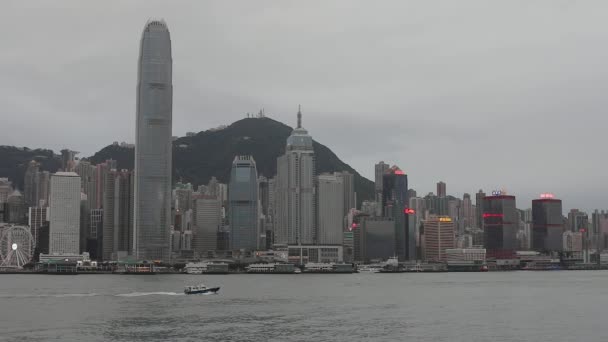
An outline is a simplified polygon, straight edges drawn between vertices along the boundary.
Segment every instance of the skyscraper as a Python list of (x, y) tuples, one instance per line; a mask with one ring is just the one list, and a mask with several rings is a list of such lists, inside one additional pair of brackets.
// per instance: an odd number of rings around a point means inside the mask
[(383, 212), (383, 216), (394, 219), (395, 235), (395, 252), (399, 260), (415, 259), (415, 250), (410, 248), (412, 241), (409, 239), (414, 236), (409, 232), (409, 223), (406, 219), (404, 210), (410, 204), (406, 202), (408, 186), (407, 183), (407, 176), (398, 166), (392, 166), (383, 176), (383, 189), (382, 194)]
[(462, 213), (462, 219), (463, 221), (462, 226), (465, 228), (471, 228), (475, 227), (475, 216), (474, 209), (472, 203), (470, 194), (466, 193), (463, 196), (461, 209)]
[(415, 197), (409, 198), (409, 207), (406, 213), (406, 217), (408, 220), (408, 234), (410, 237), (410, 241), (408, 241), (408, 245), (411, 250), (413, 247), (413, 252), (407, 254), (414, 254), (415, 259), (419, 259), (421, 256), (421, 236), (420, 227), (424, 218), (426, 213), (425, 202), (423, 198)]
[(91, 208), (103, 208), (103, 196), (105, 188), (105, 184), (104, 182), (107, 177), (107, 174), (112, 170), (117, 169), (117, 164), (116, 160), (108, 159), (102, 163), (95, 165), (94, 177), (95, 179), (92, 186), (96, 189), (91, 193), (95, 195), (95, 199), (91, 199)]
[(532, 201), (532, 249), (538, 251), (544, 252), (561, 251), (563, 248), (563, 232), (564, 230), (562, 208), (562, 201), (558, 199), (553, 198), (553, 195), (546, 194), (542, 194), (540, 199), (536, 199)]
[(455, 239), (454, 234), (455, 227), (452, 218), (445, 216), (441, 216), (431, 215), (429, 218), (423, 221), (424, 231), (425, 260), (429, 261), (442, 262), (446, 262), (446, 249), (454, 248), (454, 243)]
[(90, 254), (90, 258), (98, 260), (102, 260), (103, 246), (103, 209), (91, 209), (88, 216), (89, 220), (87, 247), (87, 250)]
[(596, 209), (592, 214), (592, 227), (591, 231), (594, 237), (596, 248), (599, 250), (604, 250), (608, 248), (608, 213), (603, 210), (599, 211)]
[(80, 182), (80, 178), (75, 172), (57, 172), (51, 176), (50, 211), (49, 252), (52, 254), (79, 254), (80, 250), (80, 207), (81, 201)]
[(343, 199), (344, 209), (343, 216), (346, 216), (349, 210), (357, 207), (356, 198), (356, 193), (354, 190), (354, 175), (347, 171), (341, 171), (339, 176), (343, 179), (344, 193), (344, 201)]
[(61, 153), (62, 171), (67, 172), (73, 172), (75, 167), (75, 156), (80, 152), (70, 150), (68, 149), (64, 149), (60, 151), (62, 152)]
[(488, 257), (499, 259), (508, 259), (513, 257), (518, 246), (516, 235), (519, 229), (519, 221), (516, 206), (515, 196), (500, 194), (491, 196), (486, 196), (483, 200), (483, 221), (485, 245)]
[(87, 243), (91, 239), (90, 220), (91, 209), (96, 208), (96, 193), (95, 174), (96, 168), (87, 161), (79, 161), (73, 170), (80, 176), (81, 182), (81, 192), (86, 196), (81, 205), (81, 217), (80, 240), (81, 250), (88, 250)]
[[(5, 223), (7, 218), (5, 214), (6, 207), (6, 203), (8, 195), (3, 192), (7, 189), (3, 189), (4, 185), (0, 185), (0, 223)], [(12, 193), (12, 186), (10, 189)], [(0, 181), (2, 180), (1, 178)]]
[(29, 210), (28, 221), (35, 246), (38, 247), (40, 239), (40, 233), (41, 227), (48, 224), (48, 216), (49, 212), (47, 207), (30, 207)]
[(258, 178), (258, 192), (260, 203), (260, 210), (261, 214), (265, 216), (268, 215), (269, 211), (269, 186), (268, 179), (262, 175), (261, 174)]
[(385, 260), (391, 257), (395, 256), (395, 229), (394, 220), (389, 218), (367, 217), (363, 217), (361, 223), (353, 230), (355, 250), (355, 260), (368, 263), (374, 260)]
[(582, 232), (580, 231), (586, 232), (589, 224), (588, 219), (588, 215), (584, 212), (577, 209), (571, 209), (568, 215), (568, 229), (573, 232)]
[(81, 177), (81, 189), (83, 193), (87, 195), (87, 205), (89, 209), (101, 207), (97, 205), (97, 199), (96, 174), (97, 168), (87, 161), (79, 161), (75, 168), (75, 172)]
[(103, 205), (103, 244), (102, 256), (103, 260), (117, 260), (121, 256), (125, 256), (129, 254), (132, 244), (132, 237), (133, 203), (133, 194), (132, 173), (126, 170), (119, 171), (113, 170), (108, 172), (105, 178), (105, 187)]
[(39, 163), (33, 160), (28, 164), (25, 174), (24, 179), (24, 192), (25, 202), (28, 207), (37, 206), (37, 189), (39, 174)]
[(205, 256), (217, 249), (218, 239), (218, 233), (221, 223), (221, 200), (215, 197), (206, 195), (201, 195), (194, 200), (193, 224), (194, 222), (193, 235), (193, 245), (192, 247), (196, 255), (201, 255)]
[(378, 204), (377, 209), (378, 207), (378, 212), (376, 213), (378, 216), (382, 215), (383, 205), (382, 201), (383, 183), (383, 177), (387, 170), (389, 169), (390, 165), (381, 161), (375, 165), (375, 180), (374, 184), (375, 194), (375, 200)]
[(486, 195), (481, 188), (476, 195), (475, 205), (476, 209), (476, 220), (477, 228), (483, 229), (483, 200)]
[(261, 212), (259, 223), (260, 224), (261, 242), (260, 249), (270, 249), (272, 245), (273, 235), (272, 228), (273, 208), (271, 208), (271, 197), (274, 201), (274, 180), (269, 180), (265, 177), (261, 175), (258, 179), (258, 191), (260, 207), (260, 214)]
[(49, 203), (50, 179), (50, 172), (46, 171), (43, 171), (39, 173), (37, 189), (37, 206), (41, 206), (48, 207)]
[(441, 181), (437, 183), (437, 196), (440, 197), (446, 197), (446, 183), (445, 183), (442, 181)]
[(133, 252), (136, 258), (145, 260), (154, 259), (166, 260), (170, 258), (171, 187), (172, 157), (172, 65), (170, 33), (165, 22), (161, 20), (151, 20), (146, 23), (142, 34), (138, 67), (136, 138), (135, 155), (135, 199)]
[(315, 183), (316, 171), (312, 137), (308, 133), (301, 125), (302, 114), (299, 109), (297, 126), (292, 132), (287, 141), (285, 154), (277, 158), (277, 196), (276, 200), (277, 210), (277, 219), (275, 227), (275, 242), (283, 244), (314, 244), (316, 239), (315, 232), (315, 210), (316, 206)]
[(186, 184), (178, 183), (174, 191), (174, 209), (182, 213), (192, 208), (192, 193), (193, 195), (192, 185), (189, 183)]
[(319, 203), (318, 212), (318, 243), (322, 245), (341, 245), (343, 241), (344, 221), (344, 180), (341, 176), (341, 173), (332, 174), (322, 174), (318, 176), (318, 199)]
[(260, 235), (258, 229), (258, 190), (256, 165), (252, 156), (236, 156), (233, 162), (228, 190), (229, 205), (228, 209), (230, 229), (231, 249), (236, 250), (244, 249), (249, 250), (255, 250), (258, 244), (258, 240)]
[(17, 190), (14, 190), (12, 194), (8, 196), (7, 201), (4, 206), (4, 220), (7, 222), (17, 224), (25, 224), (27, 221), (27, 216), (28, 208), (23, 195)]

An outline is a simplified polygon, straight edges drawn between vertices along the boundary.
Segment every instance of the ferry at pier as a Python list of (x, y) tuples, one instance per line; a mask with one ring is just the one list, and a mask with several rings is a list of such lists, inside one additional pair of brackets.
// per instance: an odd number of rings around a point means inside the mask
[(304, 267), (304, 273), (354, 273), (354, 268), (352, 264), (338, 263), (307, 263)]
[(250, 264), (246, 269), (247, 273), (270, 274), (291, 274), (296, 273), (295, 265), (291, 264), (273, 263), (258, 263), (254, 264)]
[(185, 264), (184, 272), (187, 274), (229, 274), (229, 268), (228, 264), (224, 263), (202, 262)]
[(358, 267), (357, 270), (360, 273), (377, 273), (381, 270), (383, 266), (378, 264), (373, 264), (371, 265), (363, 265)]

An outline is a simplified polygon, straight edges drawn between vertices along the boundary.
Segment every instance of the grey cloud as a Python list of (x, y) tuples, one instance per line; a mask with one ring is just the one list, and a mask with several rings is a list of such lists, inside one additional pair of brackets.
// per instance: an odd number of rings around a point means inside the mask
[(518, 205), (524, 208), (539, 191), (554, 191), (568, 206), (586, 209), (608, 207), (608, 185), (604, 157), (607, 98), (608, 23), (604, 20), (608, 5), (602, 2), (530, 1), (489, 2), (485, 1), (431, 2), (387, 1), (375, 4), (365, 1), (296, 2), (292, 1), (220, 2), (119, 1), (91, 3), (78, 1), (33, 2), (11, 1), (3, 3), (0, 33), (4, 53), (0, 54), (0, 74), (6, 87), (0, 94), (0, 109), (3, 120), (3, 144), (54, 148), (70, 147), (89, 155), (112, 141), (134, 140), (136, 68), (138, 42), (144, 22), (151, 17), (165, 17), (172, 34), (174, 66), (174, 135), (227, 124), (263, 107), (271, 117), (293, 125), (298, 104), (304, 105), (304, 123), (314, 138), (333, 149), (342, 159), (371, 179), (375, 162), (381, 159), (399, 165), (409, 173), (411, 185), (421, 193), (433, 191), (436, 180), (444, 180), (453, 194), (505, 187), (518, 196)]

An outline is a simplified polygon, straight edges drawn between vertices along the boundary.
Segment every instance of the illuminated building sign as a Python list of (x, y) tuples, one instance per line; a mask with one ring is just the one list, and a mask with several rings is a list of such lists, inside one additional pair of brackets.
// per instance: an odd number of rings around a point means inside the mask
[(483, 213), (483, 218), (497, 217), (501, 217), (500, 218), (504, 217), (504, 214), (487, 213)]
[(551, 193), (541, 193), (540, 196), (541, 199), (553, 199), (554, 197), (555, 196)]
[(394, 171), (394, 174), (399, 175), (405, 175), (405, 173), (401, 170), (398, 169)]
[(452, 219), (448, 217), (440, 217), (439, 220), (439, 222), (452, 222)]
[(404, 211), (404, 213), (409, 215), (410, 214), (415, 214), (415, 210), (411, 208), (405, 208)]
[(495, 190), (493, 191), (492, 192), (492, 196), (500, 196), (505, 195), (507, 194), (505, 190)]

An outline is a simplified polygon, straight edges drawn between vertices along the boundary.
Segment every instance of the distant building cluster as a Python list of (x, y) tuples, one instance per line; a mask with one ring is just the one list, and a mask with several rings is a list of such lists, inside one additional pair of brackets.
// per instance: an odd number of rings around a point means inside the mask
[[(135, 144), (113, 142), (113, 145), (136, 149), (134, 170), (120, 169), (114, 159), (95, 164), (76, 159), (77, 151), (61, 150), (61, 170), (52, 174), (34, 160), (26, 164), (23, 188), (18, 189), (8, 178), (0, 178), (0, 240), (4, 245), (0, 267), (21, 267), (32, 259), (85, 255), (99, 262), (114, 262), (123, 260), (169, 262), (222, 258), (262, 258), (267, 261), (280, 260), (300, 265), (311, 263), (354, 263), (367, 264), (391, 260), (399, 264), (444, 264), (455, 266), (479, 266), (490, 262), (507, 267), (518, 260), (540, 265), (558, 260), (562, 263), (589, 263), (602, 260), (602, 252), (608, 249), (608, 211), (594, 211), (591, 215), (573, 208), (563, 216), (562, 201), (551, 194), (541, 194), (525, 211), (517, 208), (516, 197), (502, 190), (482, 191), (457, 198), (448, 194), (447, 184), (441, 181), (436, 184), (436, 192), (421, 196), (409, 186), (407, 173), (399, 167), (381, 161), (375, 164), (374, 195), (358, 204), (354, 174), (345, 169), (326, 173), (319, 172), (312, 137), (302, 125), (302, 111), (297, 111), (297, 125), (285, 142), (285, 153), (276, 159), (277, 175), (260, 175), (253, 155), (231, 155), (230, 176), (223, 183), (213, 176), (206, 184), (172, 183), (172, 116), (172, 63), (170, 34), (165, 21), (150, 20), (142, 32), (138, 69), (136, 131)], [(247, 118), (265, 118), (262, 110), (256, 115), (247, 113)]]

